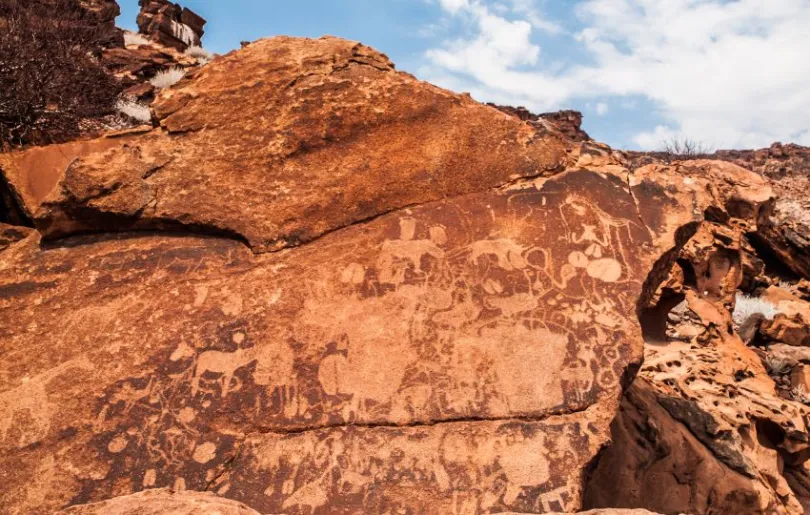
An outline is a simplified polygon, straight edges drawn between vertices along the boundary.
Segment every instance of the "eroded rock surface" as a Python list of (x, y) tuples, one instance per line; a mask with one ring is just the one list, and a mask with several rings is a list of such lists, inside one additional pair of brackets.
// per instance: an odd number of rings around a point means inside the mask
[(557, 132), (533, 127), (513, 117), (395, 71), (387, 57), (363, 45), (334, 38), (303, 40), (283, 37), (260, 41), (206, 65), (195, 77), (161, 93), (153, 108), (162, 128), (113, 148), (101, 148), (89, 154), (71, 154), (70, 167), (35, 171), (25, 166), (26, 153), (0, 156), (0, 166), (13, 185), (33, 173), (66, 179), (50, 191), (50, 196), (24, 199), (41, 232), (50, 238), (77, 232), (162, 228), (167, 227), (216, 231), (246, 240), (256, 252), (275, 250), (304, 242), (347, 225), (408, 206), (498, 186), (518, 178), (555, 174), (575, 162), (578, 146)]
[[(693, 204), (706, 214), (706, 220), (696, 225), (660, 270), (668, 273), (652, 277), (659, 286), (640, 313), (645, 332), (645, 363), (627, 394), (613, 428), (614, 444), (602, 455), (586, 494), (586, 506), (636, 506), (666, 513), (802, 513), (806, 493), (794, 486), (802, 483), (804, 464), (809, 455), (808, 408), (804, 403), (784, 396), (777, 388), (758, 352), (745, 345), (731, 316), (746, 270), (744, 237), (757, 231), (759, 223), (768, 219), (772, 198), (771, 188), (763, 178), (733, 165), (702, 161), (675, 164), (679, 174), (667, 180), (685, 182), (672, 191), (689, 191), (683, 186), (711, 178), (702, 188), (714, 201)], [(754, 332), (793, 337), (800, 317), (798, 299), (784, 300), (783, 312), (772, 321), (759, 316)], [(635, 176), (646, 177), (665, 171), (665, 165), (651, 165), (635, 171)], [(788, 357), (798, 363), (803, 357), (795, 352)]]
[[(237, 241), (186, 236), (88, 237), (42, 250), (35, 236), (17, 243), (2, 254), (4, 328), (13, 318), (15, 330), (5, 333), (4, 383), (3, 469), (11, 471), (3, 502), (20, 510), (33, 509), (32, 497), (50, 507), (99, 500), (145, 488), (169, 486), (214, 490), (262, 512), (323, 513), (340, 504), (350, 511), (418, 510), (531, 511), (578, 509), (585, 468), (606, 441), (627, 369), (641, 357), (641, 335), (634, 313), (645, 276), (657, 256), (650, 231), (642, 223), (625, 177), (572, 170), (547, 180), (427, 204), (343, 229), (296, 250), (256, 256)], [(76, 307), (54, 317), (67, 302)]]
[(151, 489), (101, 502), (76, 506), (59, 511), (57, 515), (197, 515), (201, 514), (234, 515), (259, 515), (259, 513), (240, 503), (219, 497), (210, 492), (176, 491), (168, 489)]
[[(641, 331), (634, 312), (647, 274), (660, 254), (660, 241), (671, 247), (677, 223), (658, 232), (643, 221), (668, 216), (645, 192), (631, 192), (626, 174), (603, 145), (574, 143), (552, 127), (538, 127), (396, 72), (386, 57), (360, 45), (331, 38), (314, 41), (279, 38), (253, 44), (212, 64), (156, 102), (157, 130), (2, 157), (3, 172), (47, 240), (33, 234), (10, 244), (1, 256), (4, 355), (2, 449), (7, 486), (1, 500), (15, 512), (45, 511), (158, 487), (213, 491), (263, 512), (395, 511), (566, 511), (579, 509), (586, 468), (606, 442), (622, 389), (641, 357)], [(191, 228), (206, 236), (115, 232)], [(236, 77), (252, 78), (243, 90), (231, 89)], [(256, 255), (307, 242), (302, 248)]]
[[(790, 364), (779, 372), (792, 385), (810, 384), (810, 359), (796, 330), (807, 320), (808, 282), (773, 287), (772, 255), (800, 264), (802, 252), (779, 253), (770, 234), (787, 235), (768, 177), (722, 161), (651, 162), (634, 170), (624, 155), (586, 137), (576, 112), (543, 115), (482, 105), (397, 72), (387, 57), (363, 45), (334, 38), (307, 40), (281, 37), (257, 42), (213, 62), (159, 95), (152, 109), (158, 125), (101, 138), (0, 156), (3, 178), (4, 222), (33, 221), (34, 229), (0, 224), (0, 504), (11, 513), (186, 513), (215, 510), (225, 513), (546, 513), (605, 507), (592, 513), (625, 513), (618, 505), (668, 513), (800, 513), (810, 502), (808, 407), (774, 381), (776, 354)], [(741, 289), (766, 292), (782, 312), (741, 326), (731, 319)]]
[(200, 46), (206, 20), (193, 11), (176, 3), (165, 0), (138, 0), (141, 8), (137, 21), (140, 33), (148, 35), (163, 45), (182, 51), (191, 46)]

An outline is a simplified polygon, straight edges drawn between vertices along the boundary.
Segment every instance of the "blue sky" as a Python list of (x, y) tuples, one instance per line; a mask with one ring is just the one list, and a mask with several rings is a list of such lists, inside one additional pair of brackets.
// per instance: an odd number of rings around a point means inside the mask
[[(389, 55), (398, 68), (452, 90), (469, 92), (477, 99), (527, 107), (536, 112), (570, 108), (584, 112), (584, 128), (595, 138), (616, 147), (654, 149), (670, 138), (690, 137), (715, 148), (745, 148), (766, 146), (775, 140), (810, 144), (810, 38), (805, 34), (810, 23), (810, 0), (298, 0), (187, 0), (180, 2), (209, 20), (203, 46), (220, 54), (239, 47), (239, 42), (280, 34), (313, 37), (329, 34), (360, 41)], [(119, 0), (122, 10), (119, 26), (136, 30), (137, 0)]]

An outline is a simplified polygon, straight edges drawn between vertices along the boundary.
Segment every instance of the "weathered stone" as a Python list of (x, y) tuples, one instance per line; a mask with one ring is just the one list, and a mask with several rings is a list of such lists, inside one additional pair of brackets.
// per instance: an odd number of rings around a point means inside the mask
[(138, 0), (141, 10), (137, 18), (137, 22), (140, 33), (148, 35), (163, 45), (175, 48), (181, 52), (191, 46), (200, 46), (206, 20), (187, 8), (182, 7), (178, 4), (165, 0)]
[[(738, 286), (774, 283), (756, 261), (762, 242), (746, 247), (744, 238), (772, 220), (773, 191), (764, 177), (734, 165), (704, 160), (626, 170), (627, 157), (586, 137), (576, 113), (534, 116), (520, 110), (493, 109), (399, 73), (384, 55), (358, 44), (337, 39), (276, 38), (247, 45), (161, 92), (153, 108), (160, 126), (85, 142), (0, 156), (7, 190), (38, 229), (0, 227), (0, 286), (0, 504), (11, 513), (105, 513), (228, 512), (239, 513), (427, 513), (570, 512), (587, 507), (630, 506), (670, 513), (798, 513), (807, 501), (808, 407), (780, 397), (789, 387), (788, 368), (778, 373), (779, 391), (762, 362), (784, 351), (779, 343), (755, 352), (737, 336), (729, 314)], [(159, 31), (171, 19), (200, 30), (204, 22), (166, 2), (141, 2)], [(139, 77), (148, 71), (119, 52), (121, 76)], [(644, 338), (647, 360), (618, 410), (621, 396), (640, 365)], [(805, 357), (788, 353), (799, 368)]]
[[(662, 513), (726, 513), (758, 515), (764, 513), (786, 513), (785, 507), (777, 494), (787, 494), (782, 486), (777, 493), (758, 479), (751, 478), (728, 466), (697, 438), (689, 427), (674, 419), (659, 402), (657, 388), (646, 379), (638, 378), (625, 395), (617, 418), (612, 427), (613, 445), (603, 453), (586, 492), (586, 507), (593, 507), (609, 505), (640, 506)], [(790, 508), (801, 510), (794, 502)], [(775, 455), (769, 459), (776, 463)]]
[[(3, 383), (2, 469), (8, 471), (3, 503), (21, 511), (40, 505), (52, 508), (99, 500), (145, 488), (183, 485), (190, 489), (210, 488), (262, 512), (306, 513), (340, 505), (355, 510), (385, 511), (384, 507), (445, 512), (454, 502), (490, 510), (546, 511), (578, 509), (585, 468), (607, 440), (626, 369), (641, 357), (641, 335), (634, 315), (643, 280), (657, 254), (623, 177), (573, 170), (540, 182), (418, 206), (347, 228), (292, 251), (255, 256), (239, 243), (225, 239), (158, 236), (129, 237), (89, 236), (41, 250), (34, 236), (0, 254), (3, 327), (24, 328), (4, 332)], [(69, 187), (97, 201), (82, 182)]]
[(564, 134), (573, 141), (579, 141), (581, 142), (590, 141), (588, 134), (581, 128), (582, 120), (582, 114), (577, 111), (568, 110), (548, 113), (538, 114), (532, 113), (524, 107), (517, 107), (505, 106), (489, 103), (489, 105), (501, 111), (525, 121), (541, 127), (546, 127), (551, 126), (556, 130)]
[[(79, 0), (80, 5), (90, 13), (93, 23), (97, 24), (100, 34), (98, 39), (102, 45), (110, 48), (123, 46), (123, 32), (115, 26), (115, 21), (120, 13), (120, 8), (116, 0)], [(47, 4), (49, 0), (33, 0), (36, 1), (41, 1)]]
[(11, 225), (0, 223), (0, 250), (3, 250), (12, 244), (22, 240), (29, 236), (33, 230), (24, 226)]
[(76, 506), (60, 511), (56, 515), (198, 515), (202, 514), (219, 515), (259, 515), (259, 513), (240, 503), (219, 497), (209, 492), (179, 491), (173, 491), (169, 489), (153, 489), (96, 503)]
[(810, 366), (802, 364), (794, 368), (791, 372), (790, 381), (791, 387), (805, 394), (805, 395), (810, 394)]
[[(687, 176), (655, 179), (666, 168), (656, 164), (636, 171), (634, 175), (660, 182), (670, 181), (681, 206), (693, 206), (695, 218), (700, 212), (709, 220), (696, 223), (648, 280), (648, 290), (656, 293), (643, 301), (642, 322), (646, 327), (645, 363), (624, 401), (621, 413), (613, 427), (614, 445), (604, 454), (589, 485), (585, 506), (624, 506), (645, 508), (666, 513), (706, 513), (716, 509), (721, 513), (801, 513), (800, 499), (792, 492), (783, 471), (784, 462), (799, 467), (809, 456), (808, 409), (802, 404), (781, 398), (756, 352), (748, 348), (734, 332), (729, 309), (733, 308), (736, 289), (742, 280), (741, 256), (743, 231), (756, 230), (764, 206), (769, 202), (770, 192), (762, 179), (735, 166), (701, 163), (678, 166)], [(663, 337), (650, 318), (666, 322), (669, 311), (685, 302), (688, 309), (677, 308), (681, 322)], [(691, 203), (685, 195), (691, 182), (699, 186)], [(749, 199), (744, 209), (740, 207), (740, 198)], [(752, 191), (738, 189), (741, 184)], [(635, 188), (641, 192), (643, 181)]]
[[(101, 210), (75, 199), (71, 192), (57, 187), (45, 203), (39, 196), (26, 203), (40, 230), (49, 238), (80, 232), (173, 227), (224, 233), (247, 240), (255, 251), (275, 250), (304, 242), (353, 223), (408, 206), (494, 187), (525, 177), (551, 175), (576, 162), (580, 147), (550, 129), (539, 130), (513, 117), (398, 72), (384, 55), (359, 44), (334, 38), (311, 40), (276, 38), (257, 42), (207, 65), (191, 80), (162, 92), (152, 109), (163, 127), (132, 141), (121, 141), (116, 149), (105, 148), (82, 156), (68, 154), (72, 167), (29, 168), (27, 153), (0, 156), (0, 165), (12, 184), (29, 181), (29, 174), (54, 178), (81, 174), (88, 187), (103, 195), (114, 192), (106, 185), (155, 193), (145, 206), (143, 195), (132, 199), (133, 204)], [(144, 176), (132, 174), (114, 177), (117, 170), (155, 170)]]
[(805, 199), (792, 199), (786, 198), (778, 200), (764, 215), (758, 231), (752, 236), (761, 245), (769, 249), (771, 253), (779, 258), (783, 264), (793, 272), (806, 279), (810, 278), (810, 203)]
[(19, 200), (20, 208), (25, 218), (34, 218), (34, 212), (56, 187), (67, 169), (71, 167), (75, 161), (95, 152), (102, 152), (121, 145), (122, 141), (115, 138), (106, 137), (94, 140), (86, 140), (42, 147), (36, 147), (24, 152), (0, 154), (0, 172), (10, 187), (15, 198)]
[(779, 288), (771, 287), (767, 291), (765, 295), (776, 305), (778, 312), (773, 319), (763, 321), (760, 327), (760, 332), (766, 339), (795, 346), (810, 346), (810, 302), (802, 300)]
[(798, 363), (810, 364), (810, 347), (799, 347), (783, 344), (772, 344), (767, 347), (767, 354), (775, 359), (785, 363), (789, 367), (795, 367)]

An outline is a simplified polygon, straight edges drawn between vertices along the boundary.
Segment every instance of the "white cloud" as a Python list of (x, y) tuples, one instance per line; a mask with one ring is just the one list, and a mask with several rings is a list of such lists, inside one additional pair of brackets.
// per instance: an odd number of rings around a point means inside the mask
[(491, 10), (482, 0), (440, 0), (446, 12), (469, 15), (476, 22), (468, 25), (472, 33), (427, 52), (428, 64), (421, 72), (429, 79), (453, 77), (453, 85), (478, 94), (480, 99), (521, 103), (532, 109), (545, 110), (565, 107), (576, 99), (645, 96), (654, 102), (667, 124), (637, 135), (633, 141), (648, 148), (659, 146), (663, 136), (684, 135), (716, 147), (763, 147), (776, 140), (810, 139), (810, 38), (806, 35), (810, 21), (810, 0), (582, 0), (573, 8), (581, 25), (571, 32), (567, 44), (576, 45), (590, 56), (591, 63), (567, 62), (564, 67), (542, 60), (540, 47), (533, 39), (533, 30), (540, 30), (531, 17), (541, 17), (533, 0), (510, 0), (512, 20)]
[(454, 14), (461, 10), (469, 7), (469, 0), (439, 0), (439, 3), (443, 9), (449, 12)]
[(597, 115), (602, 116), (606, 115), (609, 111), (609, 105), (603, 102), (600, 102), (596, 104), (595, 109)]
[(537, 4), (538, 0), (511, 0), (512, 10), (516, 14), (525, 16), (534, 28), (552, 34), (558, 34), (564, 32), (563, 26), (543, 16), (541, 10)]
[(539, 47), (530, 42), (531, 24), (524, 20), (511, 21), (494, 14), (485, 6), (476, 4), (467, 8), (477, 27), (477, 36), (472, 39), (459, 39), (448, 43), (445, 48), (429, 50), (427, 55), (431, 62), (448, 71), (465, 74), (472, 73), (483, 76), (508, 72), (509, 68), (536, 64), (540, 51)]

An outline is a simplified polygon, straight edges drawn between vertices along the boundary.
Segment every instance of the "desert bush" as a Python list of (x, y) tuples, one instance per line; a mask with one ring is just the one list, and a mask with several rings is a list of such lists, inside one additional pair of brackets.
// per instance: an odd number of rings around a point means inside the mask
[(134, 100), (126, 98), (121, 98), (116, 103), (116, 110), (121, 113), (135, 120), (146, 123), (151, 122), (151, 112), (149, 107)]
[(737, 326), (743, 326), (748, 319), (756, 314), (760, 314), (768, 320), (772, 320), (778, 312), (777, 307), (772, 303), (764, 299), (749, 296), (738, 292), (736, 296), (735, 308), (732, 314), (733, 320)]
[(180, 81), (185, 75), (185, 69), (175, 67), (158, 72), (150, 81), (153, 86), (159, 89), (162, 89), (170, 87)]
[(662, 145), (661, 153), (665, 154), (670, 160), (684, 160), (700, 158), (709, 156), (711, 152), (711, 148), (707, 145), (701, 142), (688, 138), (680, 138), (674, 137), (668, 141), (665, 141)]
[(185, 54), (196, 59), (198, 63), (203, 65), (209, 63), (214, 57), (212, 53), (206, 50), (200, 46), (191, 46), (186, 49)]
[(135, 45), (147, 45), (151, 43), (151, 41), (142, 35), (137, 33), (131, 32), (124, 32), (124, 42), (126, 46)]
[(77, 0), (52, 0), (45, 2), (26, 0), (1, 0), (0, 5), (0, 150), (23, 145), (53, 143), (74, 138), (81, 132), (80, 124), (83, 120), (100, 117), (114, 112), (115, 101), (121, 89), (120, 84), (102, 67), (97, 58), (104, 41), (110, 37), (93, 12), (83, 8)]

